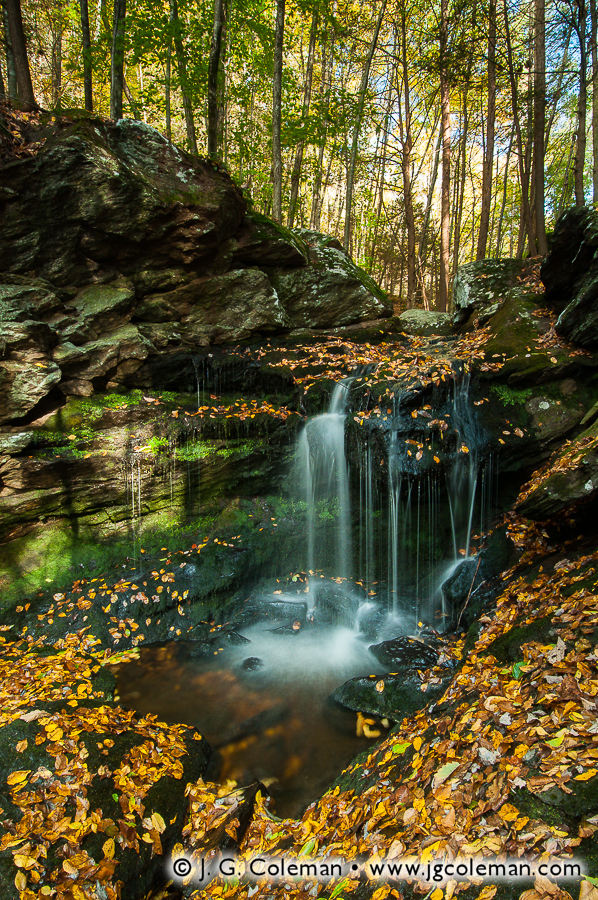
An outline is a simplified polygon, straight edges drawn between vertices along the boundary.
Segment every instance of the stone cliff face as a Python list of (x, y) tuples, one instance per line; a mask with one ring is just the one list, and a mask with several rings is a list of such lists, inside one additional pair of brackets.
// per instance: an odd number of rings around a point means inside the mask
[(146, 360), (182, 350), (192, 353), (210, 344), (229, 343), (297, 328), (348, 324), (392, 312), (382, 291), (338, 249), (309, 232), (302, 238), (260, 216), (248, 213), (245, 199), (228, 174), (177, 149), (153, 129), (138, 122), (109, 123), (84, 118), (78, 122), (32, 126), (39, 152), (0, 167), (0, 312), (3, 358), (0, 367), (0, 423), (28, 414), (47, 394), (87, 396), (100, 389), (127, 386)]

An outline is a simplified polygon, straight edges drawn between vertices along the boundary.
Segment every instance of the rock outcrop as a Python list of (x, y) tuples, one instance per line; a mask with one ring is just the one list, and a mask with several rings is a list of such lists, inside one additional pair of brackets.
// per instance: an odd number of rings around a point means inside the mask
[(594, 348), (598, 347), (598, 213), (592, 209), (583, 207), (568, 210), (557, 221), (552, 239), (550, 252), (542, 267), (541, 274), (546, 289), (545, 300), (557, 309), (559, 316), (556, 326), (557, 331), (565, 337), (585, 347)]
[[(145, 124), (125, 120), (115, 123), (85, 118), (31, 126), (31, 139), (42, 145), (38, 152), (0, 168), (0, 350), (0, 424), (31, 413), (49, 393), (87, 397), (100, 389), (132, 386), (132, 377), (145, 361), (183, 351), (190, 354), (211, 344), (232, 343), (296, 328), (349, 324), (390, 314), (389, 302), (374, 282), (342, 252), (314, 233), (296, 234), (248, 211), (246, 201), (227, 173), (204, 160), (187, 155)], [(144, 386), (138, 376), (133, 386)]]

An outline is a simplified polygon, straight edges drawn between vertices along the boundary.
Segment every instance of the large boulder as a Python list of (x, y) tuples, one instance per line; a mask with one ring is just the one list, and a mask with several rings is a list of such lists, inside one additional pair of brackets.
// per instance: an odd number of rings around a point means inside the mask
[(596, 500), (598, 496), (598, 421), (594, 421), (592, 425), (573, 440), (566, 443), (562, 450), (553, 457), (546, 468), (535, 473), (531, 483), (522, 491), (517, 504), (517, 511), (526, 517), (542, 520), (565, 512), (578, 504)]
[(309, 248), (309, 266), (300, 268), (279, 268), (273, 270), (270, 279), (294, 328), (322, 328), (345, 325), (392, 315), (392, 305), (387, 296), (369, 276), (353, 262), (337, 241), (307, 229), (298, 229), (297, 233)]
[(232, 267), (257, 265), (263, 267), (304, 266), (308, 264), (309, 254), (308, 247), (298, 234), (271, 221), (267, 217), (252, 211), (245, 217), (233, 243)]
[(510, 299), (517, 300), (530, 291), (525, 284), (525, 277), (530, 267), (529, 260), (509, 259), (485, 259), (468, 263), (459, 267), (453, 281), (453, 306), (460, 324), (466, 322), (473, 312), (483, 322), (491, 315), (497, 311), (505, 300)]
[(556, 327), (557, 331), (565, 337), (586, 347), (595, 348), (598, 343), (598, 213), (593, 209), (582, 207), (568, 210), (557, 221), (554, 232), (550, 252), (541, 269), (541, 276), (546, 288), (545, 300), (560, 312)]
[(36, 137), (46, 134), (46, 143), (37, 155), (0, 168), (0, 271), (41, 276), (58, 285), (78, 284), (112, 277), (179, 267), (199, 272), (209, 270), (219, 247), (237, 232), (246, 209), (242, 194), (229, 177), (206, 161), (182, 152), (151, 127), (127, 119), (116, 122), (89, 119), (42, 131)]

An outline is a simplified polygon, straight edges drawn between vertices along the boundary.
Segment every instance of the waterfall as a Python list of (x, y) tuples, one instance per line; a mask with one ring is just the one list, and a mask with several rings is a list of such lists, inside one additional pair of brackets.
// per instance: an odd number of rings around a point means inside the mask
[(308, 569), (312, 571), (326, 566), (327, 555), (334, 553), (336, 575), (345, 578), (351, 577), (351, 511), (348, 468), (345, 450), (345, 420), (349, 389), (352, 379), (347, 379), (335, 385), (328, 412), (309, 421), (302, 432), (299, 444), (299, 458), (304, 492), (307, 504), (307, 519)]
[[(347, 413), (350, 379), (335, 385), (327, 413), (308, 421), (300, 437), (298, 454), (301, 465), (302, 492), (307, 502), (307, 569), (346, 579), (357, 579), (369, 597), (384, 605), (393, 620), (409, 618), (411, 627), (431, 622), (441, 629), (448, 623), (441, 586), (460, 561), (469, 555), (475, 512), (480, 507), (480, 527), (487, 527), (491, 512), (494, 477), (491, 462), (482, 460), (483, 437), (469, 396), (470, 376), (464, 369), (455, 370), (445, 401), (436, 414), (441, 419), (441, 444), (427, 426), (433, 414), (419, 416), (408, 393), (394, 392), (392, 407), (386, 415), (363, 420), (356, 431)], [(351, 466), (346, 455), (346, 423), (350, 424)], [(352, 537), (352, 496), (355, 506), (355, 533)], [(445, 467), (440, 466), (436, 453), (444, 455)]]
[(478, 447), (479, 440), (477, 427), (469, 399), (470, 377), (469, 373), (461, 372), (454, 375), (452, 398), (452, 418), (456, 439), (456, 452), (453, 466), (447, 480), (447, 485), (452, 531), (454, 557), (455, 561), (468, 557), (479, 470)]

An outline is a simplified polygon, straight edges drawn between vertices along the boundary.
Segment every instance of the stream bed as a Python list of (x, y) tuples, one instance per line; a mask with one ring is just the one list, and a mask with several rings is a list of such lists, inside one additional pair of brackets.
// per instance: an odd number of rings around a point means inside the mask
[(194, 642), (174, 642), (141, 648), (139, 660), (122, 666), (116, 671), (121, 701), (141, 714), (156, 714), (160, 720), (194, 725), (218, 753), (212, 777), (222, 782), (233, 779), (240, 787), (257, 779), (263, 782), (271, 793), (273, 812), (280, 817), (298, 817), (307, 805), (319, 797), (356, 755), (372, 743), (371, 739), (356, 736), (356, 715), (327, 699), (333, 690), (352, 677), (383, 671), (368, 649), (369, 641), (350, 627), (307, 625), (296, 632), (280, 633), (270, 622), (240, 630), (246, 641), (214, 649), (210, 655), (193, 656), (198, 650)]

